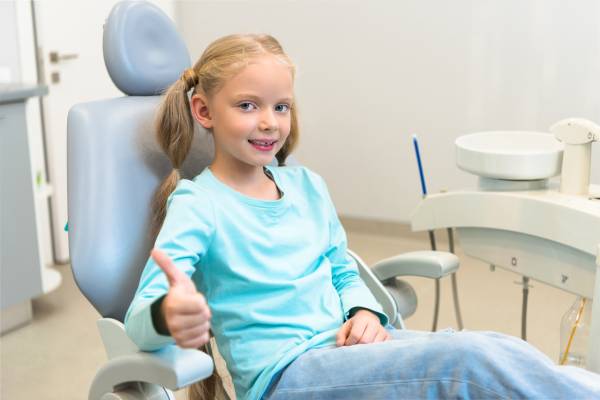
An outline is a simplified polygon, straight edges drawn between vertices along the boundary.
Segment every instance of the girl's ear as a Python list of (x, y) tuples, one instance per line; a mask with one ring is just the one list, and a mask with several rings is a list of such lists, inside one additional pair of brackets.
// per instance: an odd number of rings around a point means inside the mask
[(206, 129), (211, 129), (213, 126), (213, 122), (208, 105), (207, 98), (199, 94), (194, 94), (191, 98), (191, 110), (193, 118), (201, 125)]

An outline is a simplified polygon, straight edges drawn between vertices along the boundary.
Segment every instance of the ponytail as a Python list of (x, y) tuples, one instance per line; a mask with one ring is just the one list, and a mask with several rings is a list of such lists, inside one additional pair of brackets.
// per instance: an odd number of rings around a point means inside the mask
[[(215, 362), (213, 373), (210, 377), (190, 385), (187, 390), (187, 400), (223, 400), (230, 397), (224, 387), (223, 379), (217, 370)], [(207, 345), (203, 345), (198, 349), (208, 354), (215, 360), (214, 353), (209, 351)], [(211, 341), (211, 347), (212, 349), (216, 348), (214, 337)]]
[(181, 78), (171, 85), (167, 90), (156, 119), (156, 138), (161, 148), (169, 158), (173, 167), (172, 171), (163, 181), (155, 193), (152, 205), (153, 210), (152, 233), (153, 239), (157, 236), (166, 216), (166, 203), (169, 196), (175, 189), (178, 182), (181, 178), (180, 169), (190, 150), (194, 132), (194, 126), (187, 92), (194, 87), (197, 82), (193, 70), (189, 69), (184, 72)]

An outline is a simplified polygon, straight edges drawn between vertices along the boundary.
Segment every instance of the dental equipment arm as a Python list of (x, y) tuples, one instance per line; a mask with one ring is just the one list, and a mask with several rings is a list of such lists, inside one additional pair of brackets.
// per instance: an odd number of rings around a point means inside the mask
[(600, 141), (600, 126), (588, 120), (576, 118), (567, 118), (556, 123), (551, 127), (551, 131), (558, 140), (564, 143), (560, 190), (563, 193), (577, 195), (588, 195), (590, 179), (591, 159), (591, 144), (595, 141)]

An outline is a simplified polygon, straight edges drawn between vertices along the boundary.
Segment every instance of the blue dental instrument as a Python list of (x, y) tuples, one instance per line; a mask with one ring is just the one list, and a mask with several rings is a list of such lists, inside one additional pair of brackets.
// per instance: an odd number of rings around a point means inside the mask
[(419, 147), (417, 135), (413, 133), (412, 138), (418, 166), (422, 191), (422, 195), (424, 198), (427, 194), (427, 190), (424, 176), (422, 164)]

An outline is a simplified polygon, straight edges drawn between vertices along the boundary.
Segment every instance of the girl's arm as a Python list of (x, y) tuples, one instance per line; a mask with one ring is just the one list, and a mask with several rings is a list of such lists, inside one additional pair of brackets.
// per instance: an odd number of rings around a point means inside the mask
[(347, 241), (345, 233), (334, 209), (333, 220), (330, 226), (331, 232), (331, 241), (330, 248), (327, 254), (332, 266), (332, 280), (341, 300), (346, 320), (352, 317), (358, 310), (363, 309), (369, 310), (378, 316), (381, 324), (385, 327), (388, 323), (388, 318), (383, 312), (382, 308), (366, 285), (360, 277), (357, 265), (353, 259), (347, 253)]
[[(190, 278), (210, 245), (214, 231), (214, 215), (209, 195), (193, 182), (186, 180), (182, 180), (167, 202), (168, 208), (165, 220), (155, 243), (155, 247), (161, 249), (173, 262), (175, 266)], [(168, 293), (169, 283), (166, 276), (154, 260), (150, 256), (141, 275), (138, 288), (125, 317), (125, 328), (131, 339), (143, 350), (149, 351), (157, 349), (175, 341), (172, 337), (160, 333), (165, 333), (163, 329), (158, 330), (153, 321), (152, 314), (153, 304)]]
[(324, 181), (321, 178), (322, 186), (322, 190), (325, 196), (329, 213), (330, 244), (326, 255), (330, 261), (332, 268), (332, 280), (341, 300), (346, 321), (352, 317), (355, 312), (361, 309), (365, 309), (372, 312), (379, 317), (380, 323), (385, 327), (388, 323), (388, 318), (383, 312), (382, 308), (360, 277), (357, 265), (354, 260), (347, 253), (347, 240), (345, 232), (340, 222)]

